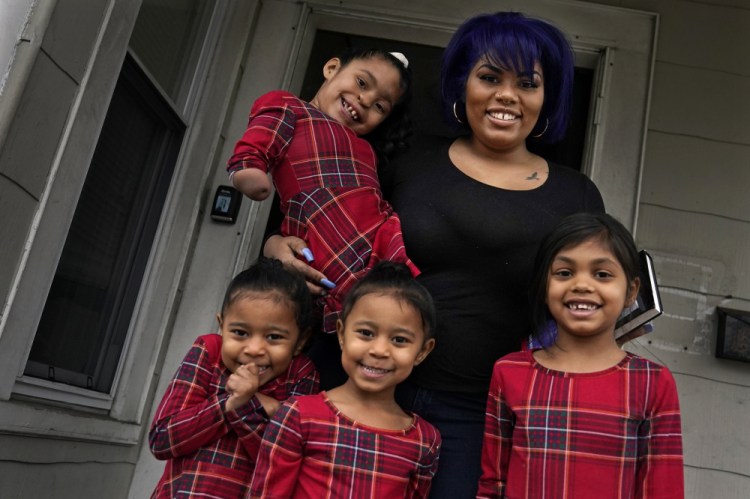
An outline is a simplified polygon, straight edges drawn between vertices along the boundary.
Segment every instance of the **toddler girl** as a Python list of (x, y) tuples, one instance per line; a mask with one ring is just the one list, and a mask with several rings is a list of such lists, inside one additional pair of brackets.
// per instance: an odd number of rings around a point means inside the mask
[(394, 400), (395, 386), (409, 375), (414, 366), (422, 362), (435, 345), (433, 337), (435, 311), (430, 295), (411, 275), (405, 265), (391, 262), (381, 262), (369, 274), (356, 284), (346, 299), (336, 330), (342, 351), (342, 363), (349, 378), (343, 385), (317, 395), (297, 397), (283, 404), (270, 423), (265, 432), (249, 496), (262, 498), (319, 497), (406, 498), (427, 496), (438, 462), (440, 439), (437, 429), (415, 414), (405, 413)]
[(228, 286), (221, 311), (217, 316), (222, 335), (212, 334), (199, 336), (179, 367), (158, 408), (149, 435), (150, 449), (157, 459), (167, 460), (164, 473), (153, 494), (153, 498), (172, 498), (177, 496), (209, 494), (213, 497), (243, 497), (247, 491), (265, 425), (283, 400), (293, 396), (318, 392), (318, 376), (310, 360), (300, 353), (309, 333), (311, 299), (304, 279), (285, 271), (279, 261), (261, 258), (258, 263), (237, 275)]
[(532, 284), (533, 309), (538, 327), (552, 319), (557, 323), (557, 339), (547, 348), (508, 354), (495, 363), (488, 400), (478, 498), (683, 498), (683, 472), (680, 413), (675, 381), (667, 368), (618, 348), (613, 330), (620, 313), (636, 299), (639, 286), (637, 252), (631, 234), (609, 215), (584, 213), (565, 217), (541, 243)]

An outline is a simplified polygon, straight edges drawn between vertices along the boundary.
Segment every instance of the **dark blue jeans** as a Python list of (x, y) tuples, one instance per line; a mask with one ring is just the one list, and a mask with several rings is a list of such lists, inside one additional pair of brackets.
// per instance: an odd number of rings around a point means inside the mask
[(449, 392), (425, 389), (407, 381), (397, 386), (396, 397), (402, 408), (416, 413), (439, 429), (442, 439), (438, 471), (432, 482), (430, 499), (475, 499), (481, 470), (481, 455), (486, 407), (487, 394)]

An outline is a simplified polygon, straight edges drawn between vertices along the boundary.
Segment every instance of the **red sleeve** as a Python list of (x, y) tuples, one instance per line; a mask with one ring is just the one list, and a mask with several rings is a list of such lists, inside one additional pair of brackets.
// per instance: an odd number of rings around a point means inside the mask
[(285, 499), (293, 496), (298, 474), (303, 460), (303, 436), (301, 431), (300, 416), (296, 400), (292, 400), (281, 405), (266, 429), (258, 456), (248, 497), (260, 499), (272, 498)]
[(507, 482), (509, 462), (515, 421), (511, 410), (504, 398), (502, 387), (501, 365), (498, 361), (494, 368), (488, 396), (481, 463), (482, 473), (480, 479), (477, 498), (503, 498)]
[(269, 419), (260, 401), (257, 397), (253, 396), (247, 404), (237, 409), (237, 411), (229, 411), (225, 413), (227, 423), (237, 435), (241, 445), (252, 460), (258, 454), (262, 437)]
[(288, 107), (283, 96), (292, 95), (286, 92), (277, 91), (268, 93), (262, 96), (254, 103), (249, 118), (248, 127), (235, 146), (233, 154), (228, 161), (227, 170), (230, 173), (247, 168), (257, 168), (266, 172), (270, 170), (285, 153), (288, 145), (293, 137), (296, 120), (294, 113)]
[(669, 498), (682, 499), (684, 495), (683, 462), (680, 409), (676, 386), (673, 376), (666, 367), (662, 367), (660, 373), (653, 378), (656, 382), (650, 395), (650, 409), (649, 425), (643, 425), (642, 434), (638, 436), (646, 442), (646, 449), (639, 461), (637, 471), (636, 499), (664, 499)]
[(412, 498), (428, 498), (432, 480), (438, 468), (441, 437), (438, 431), (435, 427), (423, 420), (420, 420), (421, 436), (422, 443), (429, 442), (428, 449), (421, 458), (417, 468), (416, 473), (412, 475), (406, 496)]
[(217, 388), (220, 375), (220, 371), (209, 361), (203, 340), (199, 338), (183, 360), (175, 376), (169, 385), (157, 409), (149, 434), (150, 449), (157, 459), (167, 459), (191, 454), (206, 444), (219, 439), (229, 431), (224, 416), (223, 405), (228, 397), (225, 393), (220, 399), (217, 395)]

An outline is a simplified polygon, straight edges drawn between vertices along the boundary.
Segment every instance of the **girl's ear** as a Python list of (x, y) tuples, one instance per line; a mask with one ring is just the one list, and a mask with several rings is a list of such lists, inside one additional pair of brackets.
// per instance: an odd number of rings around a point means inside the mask
[(323, 75), (326, 80), (328, 80), (336, 74), (341, 67), (341, 60), (336, 57), (331, 59), (326, 62), (323, 68)]
[(640, 278), (636, 277), (629, 285), (628, 295), (625, 303), (629, 306), (633, 304), (637, 298), (640, 287)]
[(341, 319), (338, 319), (336, 323), (336, 328), (339, 345), (343, 348), (344, 326), (344, 324)]
[(217, 313), (216, 317), (219, 327), (220, 331), (222, 329), (223, 325), (223, 318), (221, 313)]
[(419, 365), (428, 355), (434, 348), (435, 344), (435, 338), (431, 338), (425, 342), (422, 347), (415, 360), (414, 365)]

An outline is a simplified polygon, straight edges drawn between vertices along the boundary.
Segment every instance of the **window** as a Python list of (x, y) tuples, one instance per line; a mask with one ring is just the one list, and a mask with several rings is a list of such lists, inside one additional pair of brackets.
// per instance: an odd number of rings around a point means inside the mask
[(105, 393), (110, 391), (157, 226), (171, 180), (185, 126), (159, 95), (131, 56), (127, 56), (120, 74), (47, 300), (24, 374), (62, 382)]
[[(187, 107), (193, 78), (211, 18), (213, 3), (204, 1), (144, 0), (129, 43), (131, 50), (123, 64), (53, 279), (24, 371), (25, 376), (62, 383), (108, 395), (112, 393), (119, 365), (127, 344), (129, 330), (186, 128), (182, 110)], [(105, 407), (99, 397), (94, 397), (93, 407)]]

